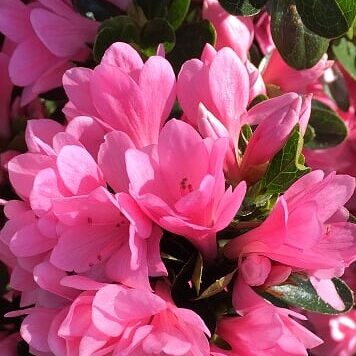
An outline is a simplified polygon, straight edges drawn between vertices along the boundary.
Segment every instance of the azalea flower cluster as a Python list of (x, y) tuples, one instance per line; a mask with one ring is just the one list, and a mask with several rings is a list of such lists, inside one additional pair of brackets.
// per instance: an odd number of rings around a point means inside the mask
[[(1, 155), (2, 169), (16, 195), (2, 198), (6, 220), (0, 233), (0, 258), (11, 274), (7, 299), (18, 302), (17, 310), (7, 310), (7, 318), (21, 323), (20, 335), (1, 329), (0, 348), (5, 356), (16, 354), (13, 347), (22, 337), (33, 355), (167, 355), (208, 356), (259, 355), (307, 355), (314, 347), (316, 355), (333, 350), (333, 355), (355, 351), (356, 320), (351, 289), (355, 289), (352, 263), (356, 260), (356, 225), (351, 222), (348, 209), (355, 212), (355, 99), (354, 83), (341, 67), (324, 57), (314, 67), (299, 72), (285, 64), (275, 47), (267, 28), (270, 19), (266, 12), (256, 18), (242, 18), (227, 14), (216, 0), (205, 0), (202, 5), (202, 16), (215, 26), (217, 37), (215, 47), (206, 43), (200, 57), (186, 60), (177, 75), (160, 44), (156, 54), (144, 59), (139, 51), (128, 43), (115, 42), (107, 49), (99, 64), (90, 66), (91, 46), (101, 23), (80, 15), (68, 0), (40, 0), (26, 4), (18, 0), (7, 0), (0, 3), (0, 30), (5, 36), (0, 62), (3, 79), (0, 85), (0, 134), (9, 144)], [(335, 147), (326, 149), (304, 149), (307, 167), (299, 145), (286, 168), (281, 167), (289, 146), (295, 137), (300, 144), (307, 135), (313, 98), (339, 112), (348, 130), (347, 138)], [(323, 89), (322, 78), (337, 72), (344, 75), (351, 96), (348, 111), (341, 111)], [(331, 310), (336, 314), (351, 310), (348, 314), (328, 317), (302, 312), (311, 308), (309, 304), (293, 302), (293, 292), (278, 289), (297, 284), (296, 280), (314, 294), (319, 309)], [(50, 119), (41, 94), (62, 86), (67, 98), (63, 109), (65, 123)], [(13, 123), (22, 115), (28, 119), (24, 135), (26, 150), (12, 149)], [(258, 69), (249, 59), (248, 52), (254, 40), (269, 60)], [(126, 2), (110, 1), (124, 10), (130, 5)], [(345, 272), (350, 289), (339, 279)], [(281, 170), (273, 171), (278, 158)], [(14, 86), (24, 88), (16, 92)]]

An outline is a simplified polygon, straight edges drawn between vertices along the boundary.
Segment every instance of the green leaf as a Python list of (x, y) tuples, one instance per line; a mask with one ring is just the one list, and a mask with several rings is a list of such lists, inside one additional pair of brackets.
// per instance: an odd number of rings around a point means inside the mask
[(314, 128), (310, 125), (308, 124), (304, 137), (304, 147), (307, 147), (308, 144), (314, 140), (316, 135), (315, 132)]
[(168, 21), (175, 30), (179, 28), (183, 22), (188, 12), (190, 5), (191, 0), (173, 0), (170, 6), (168, 11), (167, 18)]
[(164, 44), (165, 52), (168, 53), (172, 50), (175, 44), (176, 39), (174, 30), (170, 24), (166, 20), (159, 18), (155, 18), (155, 19), (148, 21), (144, 26), (141, 31), (140, 39), (140, 43), (142, 48), (142, 52), (148, 57), (156, 54), (157, 48), (159, 44)]
[(231, 282), (236, 270), (235, 270), (230, 273), (224, 276), (217, 280), (202, 292), (202, 294), (196, 299), (199, 300), (207, 298), (208, 298), (217, 294), (223, 291), (228, 285)]
[(342, 38), (332, 45), (332, 50), (334, 54), (337, 59), (354, 80), (356, 80), (356, 44), (346, 38)]
[(147, 19), (152, 19), (160, 17), (160, 18), (164, 18), (166, 17), (168, 12), (169, 0), (135, 0), (135, 5), (140, 7), (143, 11)]
[(251, 128), (248, 124), (246, 124), (242, 126), (240, 133), (239, 142), (239, 150), (240, 150), (242, 155), (243, 155), (247, 147), (247, 145), (249, 141), (252, 136), (253, 132)]
[(121, 41), (129, 43), (137, 43), (139, 36), (139, 31), (138, 27), (134, 21), (130, 17), (126, 16), (117, 16), (103, 22), (99, 29), (97, 36), (95, 40), (93, 51), (95, 60), (99, 62), (107, 49), (111, 46), (110, 45), (118, 41)]
[(172, 52), (167, 55), (167, 59), (171, 62), (176, 73), (178, 73), (183, 63), (188, 60), (192, 58), (200, 58), (202, 52), (206, 43), (215, 44), (216, 38), (216, 34), (215, 30), (213, 26), (210, 22), (206, 20), (201, 21), (192, 23), (186, 23), (179, 28), (176, 33), (176, 44)]
[(267, 1), (268, 0), (219, 0), (220, 4), (225, 10), (234, 15), (243, 16), (252, 16), (258, 14)]
[(337, 292), (345, 305), (345, 309), (341, 311), (335, 309), (319, 297), (316, 291), (307, 277), (297, 273), (292, 273), (286, 282), (278, 286), (269, 287), (263, 291), (258, 290), (265, 298), (273, 301), (277, 300), (287, 304), (301, 308), (310, 311), (325, 314), (337, 314), (344, 313), (352, 309), (354, 302), (353, 294), (351, 290), (341, 279), (333, 278), (332, 281), (334, 284)]
[(355, 0), (297, 0), (296, 3), (299, 12), (303, 22), (310, 30), (323, 37), (332, 38), (338, 37), (347, 32), (353, 23), (356, 13), (356, 4)]
[(106, 1), (100, 0), (72, 0), (73, 6), (80, 14), (84, 16), (101, 22), (114, 16), (122, 14), (119, 8), (110, 3)]
[(271, 31), (273, 39), (279, 52), (288, 65), (297, 69), (305, 69), (314, 66), (321, 58), (328, 48), (329, 40), (314, 33), (304, 26), (298, 13), (296, 6), (293, 1), (287, 0), (274, 0), (271, 5)]
[(284, 192), (292, 184), (298, 179), (310, 171), (308, 167), (304, 166), (304, 157), (301, 153), (303, 145), (303, 138), (297, 125), (292, 132), (288, 140), (282, 148), (271, 161), (264, 176), (261, 181), (261, 191), (265, 194), (276, 194)]
[(199, 252), (196, 260), (194, 269), (192, 277), (192, 281), (198, 296), (200, 292), (200, 287), (202, 282), (203, 264), (203, 259), (200, 253)]
[(344, 141), (347, 135), (347, 129), (343, 121), (336, 113), (329, 109), (314, 107), (311, 112), (311, 115), (309, 121), (309, 125), (313, 128), (314, 132), (314, 138), (305, 143), (305, 147), (313, 149), (318, 149), (334, 147)]

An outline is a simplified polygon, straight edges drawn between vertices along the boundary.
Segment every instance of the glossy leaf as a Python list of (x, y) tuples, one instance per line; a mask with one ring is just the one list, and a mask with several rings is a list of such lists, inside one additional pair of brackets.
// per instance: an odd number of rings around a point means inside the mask
[(175, 44), (176, 39), (174, 30), (170, 24), (166, 20), (159, 18), (157, 18), (147, 22), (141, 30), (140, 41), (143, 53), (148, 57), (156, 54), (157, 48), (159, 44), (164, 44), (165, 52), (168, 53), (172, 50)]
[(298, 10), (304, 24), (312, 31), (324, 37), (331, 38), (338, 37), (347, 32), (353, 23), (356, 15), (356, 4), (355, 0), (297, 0), (296, 2)]
[(191, 0), (173, 0), (170, 6), (168, 11), (167, 18), (168, 21), (175, 30), (179, 28), (183, 22), (188, 12), (190, 5)]
[(310, 171), (309, 167), (304, 166), (304, 157), (301, 153), (303, 145), (303, 138), (299, 130), (299, 126), (297, 125), (292, 132), (288, 140), (282, 148), (271, 161), (261, 182), (261, 191), (265, 194), (276, 194), (284, 192), (293, 183), (302, 176)]
[(169, 0), (135, 0), (135, 5), (138, 5), (143, 11), (147, 19), (162, 18), (166, 17), (168, 12)]
[(268, 0), (219, 0), (220, 3), (223, 8), (230, 13), (234, 15), (245, 16), (252, 16), (258, 14), (267, 1)]
[(304, 26), (299, 15), (295, 4), (289, 0), (273, 0), (270, 10), (272, 14), (271, 17), (271, 31), (273, 39), (279, 52), (288, 65), (297, 69), (304, 69), (312, 67), (319, 61), (328, 48), (329, 40), (314, 33)]
[(347, 135), (347, 129), (342, 119), (335, 112), (330, 109), (317, 107), (314, 106), (312, 109), (311, 114), (309, 121), (309, 125), (313, 128), (314, 138), (305, 143), (305, 146), (312, 149), (318, 149), (334, 147), (344, 141)]
[(342, 38), (332, 46), (332, 50), (334, 54), (337, 59), (354, 80), (356, 80), (356, 44), (346, 38)]
[(207, 19), (192, 23), (186, 23), (179, 28), (176, 33), (176, 44), (172, 52), (167, 55), (167, 59), (171, 62), (176, 73), (178, 73), (183, 63), (192, 58), (200, 58), (202, 52), (207, 42), (214, 45), (216, 40), (216, 33), (212, 24)]
[(310, 311), (325, 314), (337, 314), (344, 313), (353, 308), (354, 301), (353, 294), (349, 287), (340, 279), (336, 278), (332, 279), (333, 282), (340, 297), (343, 301), (345, 305), (345, 309), (341, 311), (335, 309), (330, 305), (321, 299), (307, 277), (297, 273), (293, 273), (283, 285), (269, 287), (263, 291), (259, 291), (265, 298), (273, 301), (277, 300), (283, 303), (304, 309)]
[(108, 49), (110, 45), (118, 41), (121, 41), (129, 43), (137, 43), (139, 36), (139, 30), (136, 24), (130, 17), (126, 16), (117, 16), (103, 22), (98, 32), (97, 36), (95, 40), (93, 51), (95, 60), (99, 63), (107, 48)]

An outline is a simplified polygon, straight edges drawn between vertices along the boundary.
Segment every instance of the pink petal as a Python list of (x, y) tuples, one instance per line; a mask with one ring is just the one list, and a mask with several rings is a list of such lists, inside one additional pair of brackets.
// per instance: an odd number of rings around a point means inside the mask
[(125, 152), (130, 148), (135, 148), (134, 144), (128, 136), (124, 132), (118, 131), (109, 132), (105, 137), (105, 142), (100, 147), (98, 155), (98, 162), (106, 180), (113, 189), (117, 192), (127, 192), (129, 187), (129, 182), (126, 170), (125, 157)]
[(137, 84), (129, 75), (119, 68), (107, 65), (99, 65), (94, 70), (90, 87), (95, 106), (102, 118), (104, 122), (113, 128), (125, 132), (133, 141), (138, 146), (145, 146), (154, 143), (155, 134), (154, 130), (152, 131), (150, 118), (146, 114), (146, 106), (143, 94)]
[(120, 323), (120, 319), (116, 314), (115, 303), (116, 299), (121, 297), (121, 293), (125, 291), (123, 287), (119, 285), (107, 285), (99, 290), (96, 294), (93, 301), (92, 314), (92, 319), (95, 326), (103, 333), (111, 337), (118, 337), (124, 330), (124, 323)]
[(19, 0), (2, 0), (0, 6), (0, 32), (1, 32), (12, 41), (19, 43), (25, 40), (25, 39), (33, 34), (33, 30), (30, 23), (30, 8), (24, 4)]
[(90, 91), (90, 83), (92, 76), (93, 70), (86, 68), (74, 68), (65, 72), (63, 79), (63, 86), (70, 101), (75, 107), (78, 110), (84, 115), (93, 116), (99, 116), (94, 106)]
[(138, 53), (133, 47), (126, 43), (122, 42), (116, 42), (109, 47), (106, 51), (100, 63), (118, 67), (135, 78), (137, 81), (139, 73), (143, 66), (143, 61)]
[(57, 163), (59, 174), (65, 185), (73, 194), (86, 194), (98, 187), (105, 184), (103, 180), (102, 175), (96, 163), (90, 154), (84, 149), (78, 146), (65, 146), (59, 153), (57, 159)]
[(260, 256), (256, 254), (251, 254), (241, 263), (240, 270), (245, 281), (245, 282), (251, 286), (258, 286), (264, 284), (271, 270), (271, 263), (269, 259), (263, 256)]
[(318, 295), (322, 300), (330, 305), (335, 309), (339, 311), (345, 310), (345, 306), (341, 298), (338, 293), (334, 284), (331, 280), (327, 279), (319, 279), (315, 277), (310, 277), (310, 281), (316, 291)]
[(46, 49), (43, 45), (35, 36), (28, 38), (26, 41), (22, 42), (18, 45), (10, 59), (9, 70), (10, 77), (13, 83), (19, 86), (26, 86), (31, 84), (52, 66), (56, 64), (59, 60), (59, 59)]
[(23, 197), (28, 198), (32, 189), (34, 178), (40, 170), (50, 167), (54, 167), (54, 162), (50, 157), (37, 154), (28, 153), (16, 156), (8, 163), (8, 167), (10, 180), (12, 185), (15, 189), (18, 194)]
[(166, 303), (158, 296), (146, 290), (132, 289), (121, 290), (115, 301), (115, 308), (116, 314), (120, 320), (124, 322), (133, 321), (143, 319), (159, 313), (166, 309), (167, 307)]
[[(38, 37), (47, 48), (55, 55), (59, 57), (69, 57), (75, 55), (81, 48), (85, 46), (85, 42), (90, 39), (86, 32), (76, 24), (76, 23), (64, 18), (44, 9), (38, 8), (32, 10), (30, 18), (32, 26)], [(60, 27), (61, 31), (57, 31)]]
[(187, 123), (173, 119), (168, 122), (162, 130), (159, 138), (158, 151), (161, 171), (166, 182), (170, 182), (169, 190), (174, 197), (181, 197), (182, 180), (186, 178), (186, 187), (191, 183), (192, 190), (198, 189), (201, 181), (206, 174), (208, 170), (209, 159), (207, 150), (198, 133)]
[(176, 95), (175, 84), (175, 76), (172, 68), (169, 62), (164, 58), (157, 56), (153, 56), (148, 59), (142, 69), (139, 80), (139, 86), (143, 94), (148, 105), (146, 105), (146, 119), (150, 117), (150, 124), (152, 143), (157, 143), (159, 132), (170, 112), (174, 103)]
[(41, 352), (50, 352), (47, 339), (48, 332), (51, 323), (53, 319), (58, 312), (56, 309), (43, 309), (41, 310), (36, 310), (26, 317), (22, 323), (20, 332), (24, 340), (37, 350)]
[(26, 226), (15, 233), (10, 243), (10, 249), (16, 256), (21, 257), (33, 256), (50, 250), (56, 245), (56, 240), (47, 238), (41, 234), (36, 225), (37, 224), (32, 224)]
[(72, 300), (78, 295), (78, 291), (70, 288), (65, 287), (60, 284), (60, 280), (64, 277), (67, 276), (66, 272), (62, 271), (58, 269), (48, 262), (44, 262), (34, 267), (33, 277), (35, 282), (43, 289), (60, 296)]
[(95, 160), (98, 155), (100, 145), (104, 142), (104, 138), (105, 132), (101, 125), (96, 121), (90, 117), (83, 116), (79, 116), (70, 121), (69, 122), (66, 128), (66, 132), (73, 136), (77, 140), (81, 142), (88, 151), (93, 157)]
[(220, 114), (220, 119), (228, 129), (231, 127), (233, 121), (238, 120), (243, 112), (245, 111), (249, 97), (249, 89), (248, 85), (249, 81), (248, 74), (246, 69), (242, 62), (230, 48), (224, 48), (218, 52), (211, 64), (209, 72), (209, 84), (213, 100)]
[(97, 226), (77, 226), (67, 229), (60, 237), (57, 244), (54, 248), (51, 255), (50, 261), (57, 267), (64, 270), (69, 271), (73, 270), (78, 273), (86, 272), (95, 265), (100, 263), (106, 259), (116, 250), (127, 233), (125, 229), (111, 225)]
[(57, 133), (62, 132), (64, 128), (58, 123), (52, 120), (46, 119), (39, 120), (30, 120), (28, 121), (25, 135), (26, 143), (28, 147), (29, 151), (36, 153), (40, 153), (49, 155), (54, 154), (52, 147), (53, 142), (53, 138)]

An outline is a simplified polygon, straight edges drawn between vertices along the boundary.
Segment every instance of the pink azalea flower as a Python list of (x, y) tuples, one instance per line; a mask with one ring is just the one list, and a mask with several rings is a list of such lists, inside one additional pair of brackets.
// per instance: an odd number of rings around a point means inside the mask
[(244, 62), (247, 60), (248, 52), (253, 40), (254, 30), (252, 19), (248, 17), (236, 16), (231, 15), (222, 8), (218, 0), (204, 0), (203, 5), (203, 18), (212, 22), (216, 31), (217, 35), (216, 47), (218, 50), (224, 47), (229, 47), (233, 49)]
[[(186, 116), (186, 121), (197, 127), (203, 136), (212, 138), (229, 137), (229, 147), (226, 158), (225, 169), (229, 178), (236, 181), (243, 179), (251, 179), (251, 169), (266, 163), (273, 157), (284, 144), (293, 128), (298, 122), (303, 134), (309, 120), (311, 96), (301, 97), (294, 93), (287, 94), (260, 103), (247, 112), (246, 108), (251, 97), (250, 92), (256, 94), (264, 90), (255, 72), (249, 70), (249, 65), (244, 65), (236, 54), (230, 48), (224, 48), (217, 52), (207, 45), (201, 60), (193, 59), (186, 62), (183, 66), (178, 78), (177, 88), (178, 98)], [(246, 124), (259, 125), (254, 132), (243, 158), (238, 150), (238, 141), (241, 125)], [(255, 91), (256, 86), (261, 89)], [(257, 180), (255, 176), (251, 180)]]
[[(55, 355), (62, 356), (70, 354), (77, 355), (109, 354), (116, 355), (151, 355), (155, 354), (191, 356), (209, 356), (209, 345), (205, 334), (210, 336), (210, 332), (197, 314), (190, 310), (176, 307), (171, 298), (166, 286), (160, 284), (156, 289), (156, 294), (144, 290), (134, 289), (129, 289), (120, 285), (86, 282), (82, 283), (79, 280), (80, 287), (84, 287), (87, 291), (82, 293), (69, 305), (61, 309), (45, 309), (37, 308), (31, 311), (22, 324), (21, 331), (22, 337), (30, 344), (32, 351), (36, 356), (42, 352), (51, 352)], [(70, 278), (75, 285), (78, 277)]]
[(233, 300), (235, 308), (243, 316), (239, 317), (226, 317), (221, 319), (218, 323), (216, 333), (233, 347), (231, 351), (224, 351), (216, 347), (213, 348), (214, 351), (220, 352), (224, 355), (229, 356), (239, 355), (243, 356), (266, 355), (284, 355), (288, 356), (295, 355), (308, 355), (307, 349), (313, 348), (321, 344), (322, 340), (294, 320), (293, 318), (305, 320), (306, 318), (302, 315), (286, 309), (276, 307), (264, 300), (259, 296), (239, 278), (235, 283)]
[(206, 258), (213, 258), (216, 253), (215, 233), (229, 224), (239, 208), (245, 193), (246, 186), (243, 181), (233, 192), (230, 186), (225, 192), (225, 181), (223, 171), (223, 160), (228, 144), (227, 139), (219, 139), (215, 141), (209, 138), (203, 140), (189, 124), (175, 120), (171, 120), (163, 128), (159, 137), (158, 144), (142, 150), (130, 149), (126, 151), (126, 164), (131, 193), (141, 207), (157, 224), (170, 231), (186, 237), (201, 250)]
[[(72, 271), (89, 274), (104, 279), (119, 281), (127, 285), (149, 288), (148, 275), (155, 276), (165, 274), (165, 269), (160, 259), (159, 252), (160, 229), (153, 227), (150, 220), (144, 215), (135, 202), (127, 193), (123, 192), (113, 195), (108, 191), (101, 171), (93, 158), (73, 136), (63, 130), (62, 126), (50, 120), (34, 120), (29, 123), (26, 133), (26, 139), (30, 152), (16, 157), (8, 163), (10, 179), (17, 193), (23, 198), (24, 202), (9, 202), (4, 209), (9, 219), (1, 233), (1, 239), (19, 261), (24, 258), (33, 260), (26, 271), (34, 274), (36, 265), (48, 260), (61, 271)], [(21, 278), (12, 277), (16, 286), (21, 287)], [(32, 290), (33, 282), (26, 289)], [(19, 211), (25, 212), (20, 217)]]
[(118, 42), (112, 45), (106, 52), (100, 64), (93, 70), (86, 68), (75, 68), (66, 72), (63, 79), (64, 88), (69, 98), (69, 102), (63, 110), (69, 120), (80, 115), (88, 116), (93, 118), (102, 125), (106, 132), (116, 130), (126, 133), (137, 147), (143, 147), (157, 142), (159, 132), (168, 116), (175, 100), (175, 76), (171, 66), (167, 60), (159, 56), (152, 56), (144, 63), (139, 55), (130, 45)]
[(289, 271), (280, 267), (278, 271), (274, 270), (274, 283), (278, 284), (287, 278), (291, 270), (307, 272), (311, 277), (312, 284), (322, 298), (339, 310), (343, 310), (344, 306), (331, 282), (330, 278), (341, 276), (346, 268), (356, 259), (356, 228), (354, 224), (347, 222), (348, 214), (347, 210), (343, 207), (350, 198), (355, 188), (355, 179), (349, 176), (331, 174), (324, 178), (323, 171), (313, 171), (300, 179), (289, 188), (279, 199), (269, 217), (258, 227), (229, 242), (225, 249), (226, 257), (238, 259), (245, 256), (258, 255), (251, 260), (242, 263), (242, 272), (246, 281), (253, 285), (260, 285), (266, 282), (273, 268), (266, 258), (277, 262), (285, 267), (290, 267)]
[(17, 44), (11, 56), (9, 66), (10, 78), (15, 85), (24, 87), (21, 104), (25, 105), (34, 99), (38, 94), (60, 86), (63, 73), (72, 66), (71, 61), (80, 61), (85, 60), (89, 53), (86, 43), (93, 41), (99, 24), (85, 18), (74, 12), (70, 3), (63, 0), (39, 0), (34, 4), (25, 5), (19, 0), (5, 0), (0, 3), (0, 30), (8, 39)]

